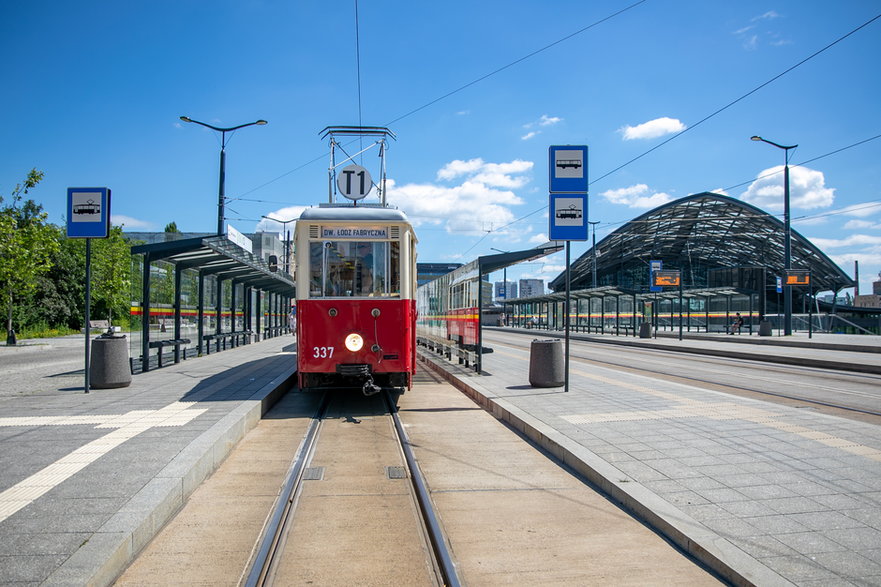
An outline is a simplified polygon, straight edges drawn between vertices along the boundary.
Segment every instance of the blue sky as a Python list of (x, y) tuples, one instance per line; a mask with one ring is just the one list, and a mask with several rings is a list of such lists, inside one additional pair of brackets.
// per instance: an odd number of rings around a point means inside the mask
[[(881, 13), (876, 0), (835, 2), (783, 0), (726, 2), (638, 0), (591, 2), (487, 1), (407, 2), (359, 1), (360, 107), (354, 1), (86, 1), (75, 3), (33, 0), (0, 5), (0, 66), (6, 86), (0, 99), (3, 145), (0, 160), (0, 190), (6, 196), (33, 166), (46, 172), (45, 180), (30, 195), (43, 204), (52, 222), (63, 223), (67, 187), (108, 186), (113, 190), (112, 216), (128, 230), (161, 230), (173, 220), (183, 232), (216, 230), (219, 134), (179, 120), (181, 115), (222, 127), (266, 119), (269, 125), (242, 129), (227, 140), (227, 221), (243, 233), (269, 227), (262, 215), (288, 219), (327, 199), (328, 145), (318, 137), (324, 126), (359, 124), (389, 126), (397, 135), (388, 152), (389, 198), (417, 223), (421, 261), (467, 261), (479, 255), (534, 246), (547, 238), (547, 149), (554, 144), (589, 145), (590, 219), (598, 221), (597, 241), (628, 220), (662, 203), (703, 191), (722, 191), (774, 213), (782, 213), (782, 174), (756, 180), (783, 163), (783, 151), (748, 140), (752, 134), (799, 147), (791, 153), (792, 171), (792, 226), (819, 246), (850, 275), (859, 259), (863, 294), (881, 269), (881, 137), (881, 66), (881, 18), (815, 56), (811, 56)], [(560, 255), (507, 272), (509, 277), (553, 278), (564, 268)], [(367, 154), (362, 163), (375, 174), (375, 155)], [(587, 250), (587, 243), (573, 243), (573, 259)]]

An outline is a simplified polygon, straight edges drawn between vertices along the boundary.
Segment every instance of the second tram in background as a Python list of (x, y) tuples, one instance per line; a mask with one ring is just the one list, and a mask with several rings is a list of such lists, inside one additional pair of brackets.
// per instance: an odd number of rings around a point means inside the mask
[(418, 335), (442, 343), (452, 342), (462, 349), (473, 350), (477, 349), (479, 314), (478, 307), (479, 286), (478, 273), (478, 261), (473, 261), (465, 265), (435, 279), (419, 288), (417, 295), (418, 325)]

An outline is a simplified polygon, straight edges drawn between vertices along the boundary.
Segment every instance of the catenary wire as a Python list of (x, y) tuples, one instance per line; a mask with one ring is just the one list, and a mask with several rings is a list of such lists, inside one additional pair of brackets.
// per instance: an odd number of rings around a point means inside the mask
[[(384, 126), (389, 126), (439, 102), (487, 79), (553, 47), (579, 35), (597, 26), (618, 16), (647, 1), (648, 0), (640, 0), (626, 7), (551, 43), (476, 79), (422, 105), (388, 122)], [(327, 154), (323, 154), (291, 170), (248, 191), (241, 194), (241, 196), (247, 195), (263, 188), (324, 158)], [(359, 121), (360, 119), (360, 96), (359, 98)], [(358, 68), (360, 72), (360, 55)]]

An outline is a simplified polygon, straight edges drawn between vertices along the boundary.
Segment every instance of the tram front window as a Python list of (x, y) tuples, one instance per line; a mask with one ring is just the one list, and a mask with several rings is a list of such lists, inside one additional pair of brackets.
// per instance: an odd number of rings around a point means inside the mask
[(323, 297), (384, 296), (388, 297), (400, 295), (400, 245), (396, 242), (354, 241), (322, 241), (310, 243), (310, 297)]

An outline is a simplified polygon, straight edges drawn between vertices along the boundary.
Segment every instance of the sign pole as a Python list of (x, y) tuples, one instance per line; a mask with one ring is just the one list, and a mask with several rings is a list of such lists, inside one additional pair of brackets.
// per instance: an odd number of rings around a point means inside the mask
[(571, 240), (587, 241), (588, 236), (587, 231), (588, 225), (586, 221), (588, 210), (587, 194), (588, 190), (588, 147), (584, 145), (558, 145), (549, 147), (549, 240), (555, 241), (562, 240), (566, 241), (564, 322), (565, 328), (564, 392), (569, 392), (571, 279)]
[(85, 351), (84, 388), (86, 394), (90, 393), (90, 292), (91, 254), (91, 238), (86, 238), (85, 284)]
[(679, 341), (683, 341), (683, 293), (682, 282), (680, 278), (678, 292), (679, 296)]
[(95, 188), (67, 188), (67, 210), (68, 216), (66, 233), (68, 238), (82, 238), (86, 240), (84, 325), (85, 337), (85, 351), (84, 390), (86, 394), (90, 393), (90, 313), (91, 291), (90, 285), (91, 267), (91, 239), (96, 238), (107, 238), (110, 233), (110, 211), (111, 189), (102, 187)]
[(564, 306), (565, 314), (565, 354), (564, 393), (569, 391), (570, 335), (570, 254), (571, 241), (566, 240), (566, 298)]

